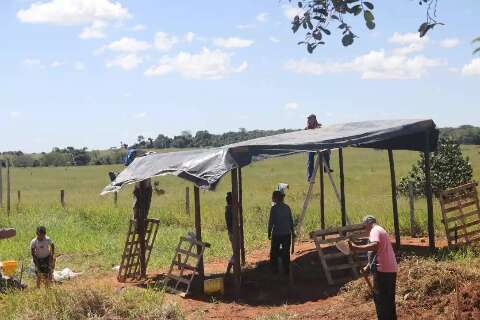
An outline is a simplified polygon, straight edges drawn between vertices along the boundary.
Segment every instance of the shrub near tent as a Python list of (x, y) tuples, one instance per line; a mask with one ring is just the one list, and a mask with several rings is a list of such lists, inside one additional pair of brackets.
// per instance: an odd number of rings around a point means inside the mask
[[(446, 189), (458, 186), (466, 183), (472, 181), (473, 170), (468, 157), (463, 157), (460, 145), (450, 138), (440, 138), (438, 145), (438, 149), (433, 154), (431, 158), (431, 164), (432, 186), (434, 194), (438, 196), (439, 192)], [(409, 181), (412, 181), (414, 185), (414, 195), (422, 198), (425, 194), (424, 156), (422, 152), (417, 163), (413, 165), (411, 170), (407, 176), (402, 177), (398, 187), (398, 192), (404, 196), (408, 196), (409, 190)]]

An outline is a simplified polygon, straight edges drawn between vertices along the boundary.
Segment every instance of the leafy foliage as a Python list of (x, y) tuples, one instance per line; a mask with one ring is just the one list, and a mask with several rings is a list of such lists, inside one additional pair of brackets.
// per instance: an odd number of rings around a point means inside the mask
[[(438, 196), (439, 192), (471, 181), (473, 176), (473, 170), (468, 157), (464, 158), (461, 151), (460, 145), (450, 138), (440, 138), (438, 148), (431, 157), (431, 171), (432, 187), (434, 194)], [(413, 165), (410, 173), (406, 176), (401, 178), (398, 189), (399, 193), (406, 196), (409, 192), (409, 181), (413, 182), (415, 196), (425, 196), (425, 158), (422, 152), (417, 163)]]
[[(333, 28), (341, 30), (341, 41), (344, 47), (350, 46), (357, 37), (348, 21), (348, 17), (354, 17), (361, 16), (367, 28), (372, 31), (376, 27), (375, 18), (373, 11), (375, 7), (372, 2), (361, 0), (300, 0), (295, 4), (303, 13), (295, 16), (292, 22), (292, 30), (295, 34), (302, 28), (306, 31), (305, 40), (298, 43), (300, 45), (305, 45), (308, 52), (311, 53), (320, 45), (324, 45), (326, 37), (331, 35)], [(418, 30), (420, 38), (425, 36), (429, 30), (433, 29), (437, 24), (443, 24), (436, 20), (436, 12), (438, 0), (419, 0), (419, 5), (426, 6), (427, 9), (425, 22), (421, 24)], [(290, 3), (295, 1), (289, 0)]]

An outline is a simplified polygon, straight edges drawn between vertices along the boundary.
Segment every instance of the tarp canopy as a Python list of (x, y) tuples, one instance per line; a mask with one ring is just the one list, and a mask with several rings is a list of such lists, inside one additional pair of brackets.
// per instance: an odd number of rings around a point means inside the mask
[(117, 177), (110, 185), (104, 188), (102, 194), (120, 190), (124, 185), (163, 175), (175, 175), (191, 182), (202, 188), (213, 190), (224, 174), (235, 168), (242, 167), (255, 161), (271, 157), (288, 155), (293, 153), (350, 147), (421, 151), (435, 151), (438, 139), (438, 131), (433, 120), (383, 120), (381, 121), (366, 121), (332, 125), (312, 130), (304, 130), (254, 139), (217, 148), (191, 150), (187, 151), (164, 153), (152, 153), (137, 158), (124, 170)]

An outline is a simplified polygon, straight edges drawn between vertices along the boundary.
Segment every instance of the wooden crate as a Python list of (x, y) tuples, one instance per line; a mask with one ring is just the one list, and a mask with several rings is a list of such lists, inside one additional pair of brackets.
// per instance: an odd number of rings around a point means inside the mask
[(477, 244), (480, 240), (480, 209), (476, 182), (472, 182), (467, 184), (446, 190), (441, 193), (439, 198), (442, 212), (442, 221), (445, 227), (446, 235), (449, 247), (458, 244)]
[[(310, 233), (310, 237), (314, 240), (325, 277), (329, 285), (341, 284), (349, 280), (354, 279), (359, 277), (359, 269), (363, 267), (367, 264), (367, 254), (352, 254), (346, 255), (339, 251), (335, 246), (336, 243), (343, 240), (360, 241), (366, 241), (366, 234), (362, 224), (348, 226), (325, 229), (321, 229)], [(339, 271), (350, 271), (348, 276), (338, 275)]]

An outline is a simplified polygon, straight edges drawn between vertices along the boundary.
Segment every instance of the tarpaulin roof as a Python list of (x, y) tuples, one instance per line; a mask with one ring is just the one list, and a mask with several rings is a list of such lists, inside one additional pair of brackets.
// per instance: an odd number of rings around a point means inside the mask
[(350, 147), (357, 147), (416, 151), (435, 150), (438, 139), (438, 131), (433, 120), (384, 120), (380, 121), (366, 121), (332, 125), (312, 130), (304, 130), (254, 139), (217, 148), (191, 150), (187, 151), (164, 153), (153, 153), (137, 158), (124, 170), (117, 177), (111, 184), (104, 188), (102, 194), (119, 190), (125, 185), (157, 176), (168, 175), (175, 175), (206, 189), (214, 189), (221, 177), (234, 168), (246, 166), (254, 161), (275, 156), (281, 156), (301, 152)]

